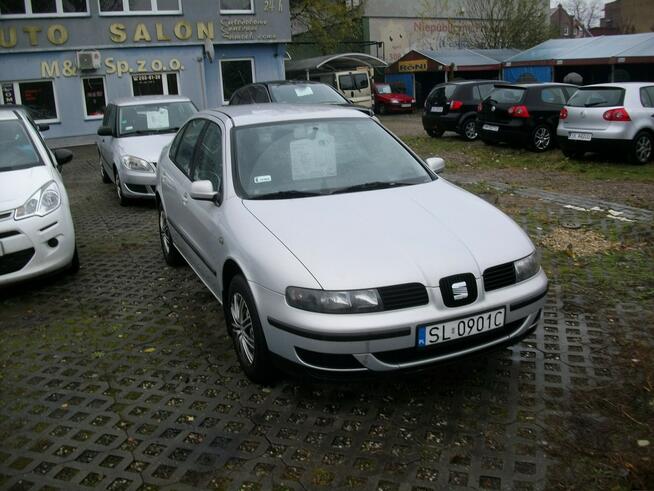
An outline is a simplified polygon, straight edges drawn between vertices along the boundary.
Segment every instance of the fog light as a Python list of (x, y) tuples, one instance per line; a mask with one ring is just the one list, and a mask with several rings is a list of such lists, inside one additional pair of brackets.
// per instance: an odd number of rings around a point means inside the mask
[(52, 248), (54, 248), (58, 246), (59, 244), (59, 242), (57, 238), (53, 238), (49, 240), (48, 239), (47, 244)]

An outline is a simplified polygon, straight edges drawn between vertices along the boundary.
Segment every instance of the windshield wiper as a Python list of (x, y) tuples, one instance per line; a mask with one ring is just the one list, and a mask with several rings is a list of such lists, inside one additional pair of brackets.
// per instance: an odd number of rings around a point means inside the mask
[(375, 181), (346, 187), (337, 189), (328, 194), (340, 194), (352, 192), (365, 191), (384, 189), (395, 187), (408, 186), (414, 183), (388, 182)]
[(250, 197), (249, 199), (254, 200), (263, 200), (286, 199), (299, 198), (308, 197), (323, 196), (323, 193), (311, 192), (300, 191), (294, 190), (289, 190), (285, 191), (282, 191)]
[(149, 130), (153, 133), (162, 133), (175, 132), (179, 130), (179, 127), (171, 127), (169, 128), (162, 128), (154, 130)]

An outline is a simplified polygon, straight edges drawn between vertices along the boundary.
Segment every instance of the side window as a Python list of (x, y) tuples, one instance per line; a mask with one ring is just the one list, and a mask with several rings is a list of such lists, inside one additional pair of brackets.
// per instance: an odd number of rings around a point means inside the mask
[(265, 87), (261, 85), (256, 85), (251, 87), (252, 94), (252, 98), (254, 103), (269, 103), (270, 101), (267, 91)]
[(114, 127), (115, 107), (113, 104), (109, 104), (111, 105), (108, 105), (103, 118), (102, 125), (105, 126)]
[(549, 87), (551, 88), (546, 88), (541, 91), (541, 98), (542, 102), (549, 104), (561, 105), (565, 105), (566, 99), (562, 89), (559, 87)]
[(179, 130), (174, 138), (173, 142), (171, 144), (169, 151), (169, 157), (171, 161), (175, 162), (175, 156), (179, 147), (180, 143), (181, 140), (185, 131), (186, 127), (184, 127)]
[(339, 83), (340, 89), (344, 91), (349, 90), (356, 90), (355, 84), (352, 76), (350, 75), (343, 75), (339, 76)]
[(640, 89), (641, 102), (643, 106), (649, 108), (654, 107), (654, 87), (645, 87)]
[(494, 84), (484, 84), (486, 85), (481, 85), (478, 87), (481, 95), (482, 100), (488, 97), (494, 88)]
[(197, 150), (195, 156), (195, 163), (191, 175), (191, 181), (206, 180), (211, 181), (216, 191), (220, 188), (222, 179), (222, 151), (223, 147), (222, 142), (222, 133), (218, 125), (211, 123), (207, 123), (207, 128), (197, 145)]
[(175, 152), (173, 160), (175, 164), (185, 175), (189, 176), (194, 152), (200, 135), (205, 126), (205, 119), (194, 119), (187, 124), (185, 128)]

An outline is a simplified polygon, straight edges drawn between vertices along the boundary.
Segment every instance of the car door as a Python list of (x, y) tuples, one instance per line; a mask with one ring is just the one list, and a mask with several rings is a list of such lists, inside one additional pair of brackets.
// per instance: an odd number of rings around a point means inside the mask
[(202, 118), (196, 118), (189, 121), (180, 131), (181, 135), (175, 152), (170, 154), (170, 165), (163, 166), (160, 170), (161, 188), (162, 198), (173, 240), (184, 256), (188, 259), (193, 252), (193, 244), (190, 240), (189, 233), (189, 225), (185, 221), (186, 207), (190, 199), (191, 180), (190, 175), (194, 155), (199, 138), (206, 125), (206, 120)]
[[(225, 259), (224, 244), (225, 240), (224, 235), (225, 228), (223, 210), (219, 201), (215, 202), (189, 199), (182, 211), (184, 215), (182, 219), (189, 234), (189, 239), (195, 248), (194, 253), (195, 269), (216, 296), (220, 296), (220, 271)], [(214, 189), (222, 195), (223, 184), (224, 140), (225, 131), (223, 125), (209, 120), (198, 142), (191, 171), (191, 181), (197, 181), (208, 180), (212, 182)]]
[[(104, 167), (106, 173), (110, 176), (114, 176), (113, 165), (113, 152), (114, 136), (98, 136), (98, 147), (101, 159), (101, 162)], [(109, 104), (106, 109), (101, 126), (108, 126), (114, 129), (113, 133), (115, 136), (115, 124), (116, 106), (112, 104)]]

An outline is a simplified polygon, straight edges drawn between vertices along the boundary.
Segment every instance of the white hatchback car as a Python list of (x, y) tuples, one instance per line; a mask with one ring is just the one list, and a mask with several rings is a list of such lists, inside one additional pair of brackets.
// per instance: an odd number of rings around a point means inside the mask
[(70, 161), (74, 155), (69, 151), (62, 149), (52, 151), (47, 148), (38, 131), (21, 111), (4, 109), (0, 106), (0, 195), (0, 287), (61, 270), (69, 269), (76, 271), (79, 267), (73, 222), (69, 207), (69, 202), (58, 167)]
[(117, 196), (121, 205), (127, 205), (131, 199), (154, 197), (155, 175), (157, 159), (162, 150), (172, 139), (177, 131), (188, 118), (197, 111), (190, 99), (180, 96), (141, 96), (118, 99), (109, 103), (106, 109), (102, 124), (98, 130), (97, 145), (100, 163), (100, 172), (103, 183), (114, 182)]
[(481, 199), (458, 188), (437, 175), (443, 164), (441, 158), (423, 161), (372, 117), (344, 108), (269, 104), (234, 106), (203, 112), (191, 118), (161, 155), (157, 171), (160, 236), (165, 260), (170, 264), (180, 263), (180, 253), (225, 307), (225, 318), (242, 368), (251, 379), (264, 382), (271, 374), (271, 360), (290, 362), (321, 374), (379, 372), (419, 367), (519, 341), (539, 326), (548, 285), (533, 244), (521, 228), (503, 213)]

